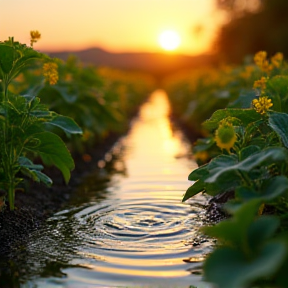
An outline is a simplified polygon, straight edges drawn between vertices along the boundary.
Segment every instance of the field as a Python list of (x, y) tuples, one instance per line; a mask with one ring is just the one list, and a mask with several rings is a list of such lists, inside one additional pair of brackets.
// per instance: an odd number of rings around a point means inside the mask
[[(287, 230), (288, 182), (288, 67), (281, 52), (268, 57), (266, 51), (259, 51), (247, 65), (233, 66), (208, 67), (167, 77), (165, 84), (173, 109), (172, 114), (199, 138), (193, 146), (193, 156), (199, 165), (187, 178), (193, 182), (183, 197), (183, 202), (202, 192), (214, 197), (233, 195), (232, 199), (221, 206), (228, 219), (203, 228), (202, 232), (217, 239), (217, 246), (204, 262), (204, 279), (221, 287), (287, 287), (288, 249)], [(61, 172), (62, 185), (69, 182), (76, 163), (89, 164), (100, 156), (94, 151), (102, 143), (108, 143), (110, 139), (127, 131), (132, 116), (136, 114), (140, 106), (155, 87), (153, 79), (147, 75), (82, 65), (75, 57), (69, 57), (65, 62), (58, 59), (53, 59), (33, 49), (33, 44), (37, 39), (37, 31), (32, 31), (30, 47), (10, 39), (0, 43), (0, 78), (1, 82), (0, 117), (1, 140), (0, 145), (0, 204), (2, 220), (13, 221), (13, 217), (21, 207), (14, 206), (19, 192), (29, 189), (31, 181), (42, 183), (49, 187), (53, 185), (54, 168)]]

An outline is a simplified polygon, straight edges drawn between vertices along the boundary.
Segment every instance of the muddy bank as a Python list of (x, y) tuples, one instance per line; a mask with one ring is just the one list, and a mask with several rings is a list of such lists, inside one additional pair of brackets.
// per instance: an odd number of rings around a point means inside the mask
[(107, 151), (109, 151), (115, 142), (119, 139), (120, 135), (112, 134), (101, 143), (99, 143), (85, 152), (85, 156), (78, 154), (73, 155), (75, 163), (75, 168), (72, 172), (70, 181), (68, 185), (65, 184), (60, 171), (53, 167), (46, 168), (45, 172), (53, 181), (53, 187), (46, 187), (43, 183), (26, 182), (24, 189), (18, 189), (15, 194), (15, 210), (10, 212), (8, 205), (4, 211), (0, 213), (0, 255), (2, 260), (5, 259), (17, 258), (17, 254), (22, 252), (20, 251), (25, 248), (25, 242), (29, 234), (36, 229), (38, 229), (45, 220), (63, 207), (68, 202), (77, 186), (80, 184), (84, 176), (97, 167), (98, 161), (102, 159)]

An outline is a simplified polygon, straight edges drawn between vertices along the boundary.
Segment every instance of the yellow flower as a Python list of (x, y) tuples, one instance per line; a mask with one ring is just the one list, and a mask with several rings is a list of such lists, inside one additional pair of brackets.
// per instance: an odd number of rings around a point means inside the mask
[(196, 159), (197, 160), (201, 160), (199, 161), (205, 162), (209, 159), (209, 155), (207, 151), (199, 151), (195, 153), (194, 156)]
[(281, 64), (283, 60), (283, 54), (279, 52), (277, 53), (272, 57), (271, 58), (272, 65), (276, 68), (280, 68)]
[(222, 149), (226, 149), (229, 153), (230, 150), (234, 145), (237, 140), (237, 137), (234, 128), (232, 124), (224, 120), (222, 120), (215, 134), (215, 140), (218, 147)]
[(50, 84), (51, 85), (55, 85), (57, 82), (59, 78), (58, 75), (58, 69), (57, 71), (58, 66), (57, 64), (53, 62), (48, 62), (50, 63), (44, 63), (43, 68), (43, 74), (46, 79)]
[(269, 61), (267, 59), (267, 52), (265, 51), (261, 51), (257, 53), (256, 53), (254, 57), (254, 61), (257, 66), (264, 72), (269, 73), (273, 69), (273, 65), (269, 64)]
[(37, 42), (41, 37), (41, 33), (40, 35), (39, 31), (35, 30), (36, 31), (30, 31), (30, 38), (31, 36), (30, 41), (31, 48), (32, 46), (33, 48), (33, 44)]
[(249, 79), (251, 76), (254, 70), (254, 67), (251, 65), (247, 65), (249, 66), (246, 66), (244, 71), (240, 73), (240, 76), (245, 79)]
[(256, 53), (254, 57), (254, 61), (257, 66), (261, 68), (261, 67), (263, 64), (263, 62), (267, 61), (267, 52), (265, 51), (260, 51)]
[(255, 63), (262, 71), (267, 73), (268, 74), (275, 68), (280, 68), (281, 65), (283, 60), (283, 54), (279, 52), (277, 53), (272, 57), (271, 58), (271, 64), (267, 59), (267, 52), (263, 51), (259, 51), (261, 52), (256, 53), (254, 57), (254, 61)]
[(261, 92), (261, 93), (264, 92), (265, 88), (266, 90), (266, 84), (269, 78), (267, 77), (261, 77), (261, 79), (260, 80), (256, 80), (254, 83), (253, 88), (255, 89), (260, 88)]
[(260, 99), (254, 99), (252, 102), (253, 106), (257, 113), (263, 114), (262, 115), (266, 113), (269, 108), (273, 106), (272, 100), (270, 99), (266, 96), (262, 96), (258, 98)]

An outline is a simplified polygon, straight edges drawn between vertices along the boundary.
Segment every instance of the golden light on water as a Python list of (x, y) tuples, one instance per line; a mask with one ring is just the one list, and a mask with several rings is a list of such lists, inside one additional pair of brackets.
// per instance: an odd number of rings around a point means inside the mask
[[(164, 271), (154, 270), (156, 271), (150, 270), (143, 270), (137, 269), (137, 270), (113, 267), (109, 267), (101, 266), (97, 268), (97, 272), (107, 273), (111, 273), (123, 275), (137, 276), (152, 277), (159, 277), (168, 278), (189, 276), (191, 272), (185, 270), (181, 271)], [(82, 264), (82, 266), (84, 266), (92, 270), (96, 268), (88, 264), (89, 265)]]
[[(137, 266), (156, 267), (160, 265), (171, 266), (178, 264), (183, 264), (183, 259), (181, 257), (171, 258), (171, 260), (168, 256), (167, 259), (153, 259), (153, 262), (150, 258), (145, 258), (141, 259), (141, 266), (139, 263), (139, 259), (132, 259), (128, 257), (122, 257), (121, 260), (121, 264), (137, 268)], [(77, 252), (77, 254), (82, 256), (85, 258), (92, 258), (98, 261), (106, 262), (111, 263), (117, 263), (120, 259), (116, 256), (118, 255), (101, 256), (97, 255), (93, 253), (85, 252)], [(185, 262), (200, 262), (204, 260), (204, 258), (190, 257), (184, 261)], [(95, 269), (95, 267), (86, 263), (82, 263), (81, 266), (86, 266), (92, 269)], [(133, 271), (132, 267), (131, 270)], [(164, 253), (163, 250), (162, 253)], [(146, 255), (145, 252), (144, 255)]]
[(146, 120), (161, 119), (162, 117), (166, 118), (169, 115), (170, 111), (170, 107), (169, 103), (167, 99), (167, 96), (165, 92), (161, 90), (158, 90), (152, 94), (150, 100), (141, 107), (139, 114), (141, 119), (145, 121)]
[[(141, 107), (140, 114), (140, 121), (136, 123), (134, 129), (132, 129), (131, 136), (141, 145), (145, 145), (140, 153), (143, 155), (152, 153), (153, 157), (150, 156), (150, 159), (156, 162), (159, 161), (159, 163), (165, 161), (165, 157), (172, 157), (181, 151), (181, 140), (174, 136), (171, 127), (169, 119), (170, 107), (169, 103), (167, 99), (167, 95), (163, 91), (159, 90), (152, 94), (150, 100), (145, 104)], [(145, 159), (142, 164), (150, 160), (145, 155)], [(141, 129), (138, 129), (139, 125), (141, 126)], [(156, 160), (161, 157), (161, 160)]]
[[(124, 191), (120, 194), (122, 199), (147, 197), (147, 192), (139, 192), (131, 194), (127, 192), (134, 189), (139, 189), (139, 185), (138, 181), (141, 181), (141, 189), (149, 191), (149, 195), (158, 198), (163, 198), (163, 190), (165, 190), (165, 198), (180, 200), (184, 191), (189, 185), (186, 175), (190, 174), (190, 170), (195, 166), (194, 162), (185, 157), (179, 159), (179, 155), (187, 155), (190, 151), (190, 146), (183, 141), (183, 135), (177, 131), (173, 130), (169, 119), (170, 107), (167, 94), (162, 90), (156, 90), (145, 104), (141, 106), (138, 119), (135, 120), (127, 137), (127, 141), (128, 145), (124, 157), (126, 171), (128, 178), (120, 180)], [(174, 181), (183, 188), (183, 192), (179, 192), (179, 187), (175, 188)], [(162, 183), (160, 188), (158, 183)], [(158, 190), (162, 190), (161, 194)]]

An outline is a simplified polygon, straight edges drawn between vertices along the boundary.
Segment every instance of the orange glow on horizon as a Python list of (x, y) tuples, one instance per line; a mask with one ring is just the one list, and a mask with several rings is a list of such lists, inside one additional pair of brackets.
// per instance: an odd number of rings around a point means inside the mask
[[(162, 52), (163, 50), (157, 42), (160, 33), (172, 27), (181, 36), (181, 44), (177, 49), (177, 53), (193, 55), (209, 51), (212, 41), (216, 34), (216, 28), (224, 18), (215, 9), (215, 0), (200, 1), (196, 0), (120, 0), (108, 0), (104, 1), (94, 0), (71, 1), (67, 0), (44, 0), (40, 2), (35, 0), (11, 0), (1, 3), (1, 42), (13, 36), (15, 40), (30, 45), (29, 32), (33, 30), (38, 30), (42, 36), (40, 41), (35, 44), (35, 49), (40, 51), (79, 50), (95, 47), (99, 47), (110, 52)], [(198, 25), (203, 27), (201, 35), (194, 35), (193, 30)], [(37, 13), (34, 12), (37, 6)], [(13, 10), (13, 17), (10, 16)]]

